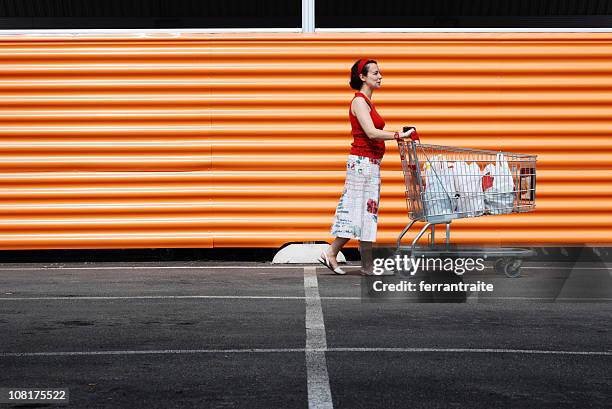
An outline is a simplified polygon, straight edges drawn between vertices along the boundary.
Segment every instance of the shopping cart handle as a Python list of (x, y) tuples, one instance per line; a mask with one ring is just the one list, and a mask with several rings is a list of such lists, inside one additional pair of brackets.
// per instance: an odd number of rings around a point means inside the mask
[(415, 131), (410, 135), (410, 139), (414, 141), (420, 141), (420, 139), (415, 127), (411, 126), (404, 126), (403, 129), (403, 133), (407, 132), (412, 129)]

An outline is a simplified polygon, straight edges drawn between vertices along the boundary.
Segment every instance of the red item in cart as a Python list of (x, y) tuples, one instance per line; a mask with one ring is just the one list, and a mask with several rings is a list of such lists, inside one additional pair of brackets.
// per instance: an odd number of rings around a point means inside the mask
[(483, 191), (485, 191), (493, 187), (493, 177), (488, 173), (482, 176), (482, 187)]

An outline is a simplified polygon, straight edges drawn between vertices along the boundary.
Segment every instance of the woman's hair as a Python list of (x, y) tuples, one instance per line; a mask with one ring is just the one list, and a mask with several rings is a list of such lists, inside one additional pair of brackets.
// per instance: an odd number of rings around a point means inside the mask
[(360, 90), (364, 82), (360, 79), (359, 74), (362, 74), (367, 76), (369, 63), (377, 64), (376, 60), (367, 60), (366, 64), (363, 67), (362, 72), (359, 73), (357, 72), (359, 63), (361, 59), (356, 61), (353, 65), (351, 69), (351, 78), (349, 83), (350, 87), (358, 91)]

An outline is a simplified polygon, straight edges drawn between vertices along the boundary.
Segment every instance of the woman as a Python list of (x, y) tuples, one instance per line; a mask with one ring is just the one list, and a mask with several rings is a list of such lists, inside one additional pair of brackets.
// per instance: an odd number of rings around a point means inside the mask
[(351, 69), (350, 87), (357, 91), (351, 103), (349, 114), (352, 132), (354, 138), (348, 159), (345, 186), (336, 211), (331, 233), (335, 238), (331, 246), (322, 253), (318, 260), (336, 274), (346, 274), (339, 266), (336, 259), (338, 253), (350, 239), (358, 239), (361, 258), (361, 274), (372, 274), (372, 244), (376, 239), (378, 208), (380, 193), (380, 163), (385, 151), (385, 140), (395, 140), (407, 137), (418, 139), (414, 127), (405, 132), (391, 132), (383, 130), (385, 123), (383, 119), (377, 112), (371, 100), (373, 91), (381, 87), (382, 76), (376, 61), (369, 59), (360, 59), (354, 63)]

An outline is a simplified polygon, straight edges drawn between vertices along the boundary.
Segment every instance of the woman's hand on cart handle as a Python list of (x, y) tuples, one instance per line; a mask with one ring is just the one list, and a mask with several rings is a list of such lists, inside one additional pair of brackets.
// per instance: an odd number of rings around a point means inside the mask
[(416, 141), (420, 141), (420, 139), (417, 132), (415, 127), (410, 126), (406, 126), (404, 127), (403, 128), (403, 132), (399, 135), (402, 139), (410, 137), (411, 140)]

